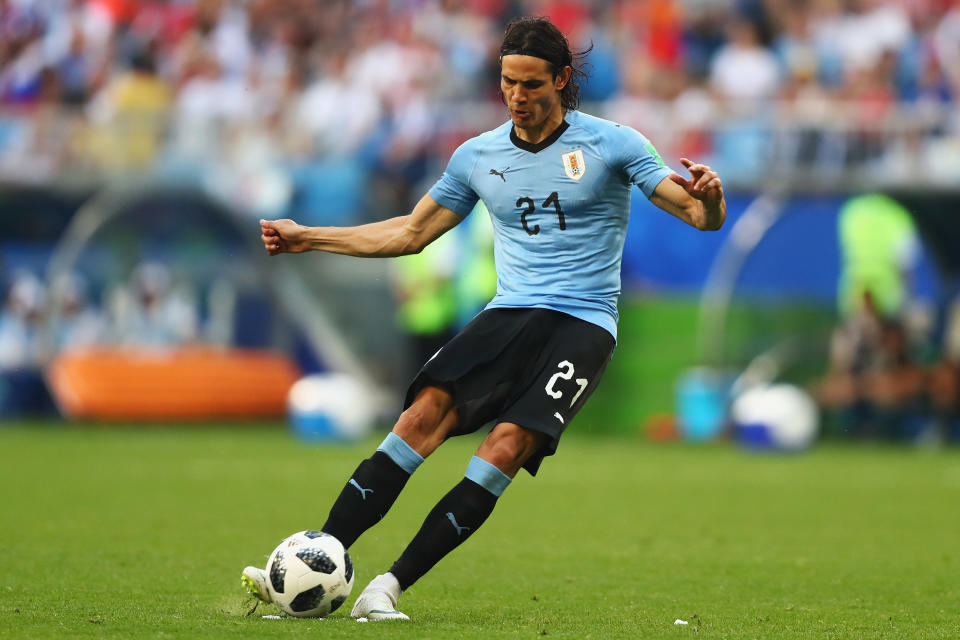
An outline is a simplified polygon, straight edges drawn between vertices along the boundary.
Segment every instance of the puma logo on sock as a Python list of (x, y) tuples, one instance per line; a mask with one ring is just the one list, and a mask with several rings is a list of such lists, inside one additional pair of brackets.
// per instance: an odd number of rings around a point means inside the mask
[(457, 531), (458, 537), (462, 535), (462, 532), (470, 530), (470, 527), (462, 527), (458, 525), (452, 512), (448, 512), (446, 515), (453, 525)]
[(351, 478), (348, 483), (358, 489), (361, 493), (362, 500), (365, 501), (367, 492), (373, 493), (374, 489), (364, 489), (357, 483), (355, 479)]

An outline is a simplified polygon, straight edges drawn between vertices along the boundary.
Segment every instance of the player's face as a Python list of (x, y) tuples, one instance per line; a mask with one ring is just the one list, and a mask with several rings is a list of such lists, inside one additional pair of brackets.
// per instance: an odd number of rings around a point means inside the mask
[(535, 129), (543, 126), (551, 114), (561, 111), (561, 91), (565, 85), (569, 73), (561, 73), (555, 78), (550, 72), (549, 63), (543, 59), (531, 56), (514, 54), (502, 57), (501, 76), (501, 89), (515, 127), (522, 129)]

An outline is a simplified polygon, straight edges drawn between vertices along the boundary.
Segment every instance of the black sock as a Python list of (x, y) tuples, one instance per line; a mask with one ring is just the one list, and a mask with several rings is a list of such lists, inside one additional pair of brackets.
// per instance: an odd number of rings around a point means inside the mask
[(478, 529), (492, 512), (498, 497), (468, 478), (464, 479), (442, 498), (426, 518), (420, 530), (390, 570), (399, 582), (401, 589), (405, 590), (428, 571), (443, 557), (459, 545)]
[(387, 454), (377, 450), (372, 456), (361, 463), (351, 477), (332, 507), (322, 531), (335, 537), (348, 549), (362, 533), (381, 520), (389, 510), (409, 479), (410, 474), (396, 463)]

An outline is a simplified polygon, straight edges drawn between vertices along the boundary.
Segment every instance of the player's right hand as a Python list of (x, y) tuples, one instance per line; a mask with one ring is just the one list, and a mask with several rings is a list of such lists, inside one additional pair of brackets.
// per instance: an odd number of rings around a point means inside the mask
[(307, 228), (289, 219), (267, 220), (260, 219), (261, 238), (268, 254), (272, 256), (282, 253), (299, 253), (309, 250), (309, 244), (306, 235)]

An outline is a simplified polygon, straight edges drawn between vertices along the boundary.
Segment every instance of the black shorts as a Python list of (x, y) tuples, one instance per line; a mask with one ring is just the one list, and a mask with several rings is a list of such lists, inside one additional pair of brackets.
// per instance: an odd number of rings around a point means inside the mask
[(561, 435), (596, 387), (612, 355), (616, 340), (606, 330), (594, 324), (557, 311), (534, 308), (497, 308), (482, 311), (458, 334), (425, 364), (407, 391), (404, 408), (409, 407), (422, 389), (432, 385), (446, 389), (452, 394), (458, 414), (458, 426), (449, 436), (472, 433), (491, 421), (511, 423), (546, 434), (550, 438), (546, 445), (523, 465), (534, 476), (544, 457), (555, 453)]

